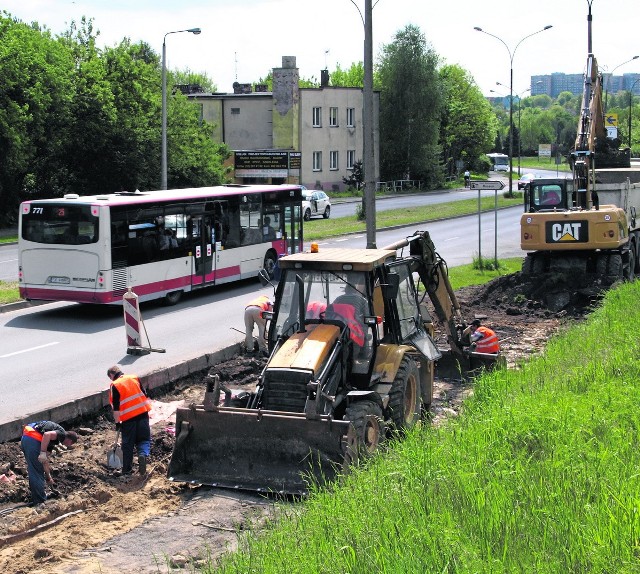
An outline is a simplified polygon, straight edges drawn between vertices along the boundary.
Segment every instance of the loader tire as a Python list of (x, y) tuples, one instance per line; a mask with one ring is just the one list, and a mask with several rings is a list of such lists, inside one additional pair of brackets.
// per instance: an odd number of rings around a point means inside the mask
[(635, 276), (636, 260), (636, 245), (633, 241), (629, 248), (627, 258), (627, 262), (624, 269), (625, 277), (626, 281), (633, 281)]
[(531, 275), (533, 271), (533, 257), (531, 256), (526, 256), (523, 261), (521, 271), (523, 275)]
[(346, 410), (345, 415), (345, 419), (349, 420), (353, 428), (355, 439), (354, 444), (350, 445), (350, 451), (347, 455), (348, 463), (354, 463), (358, 460), (372, 455), (384, 440), (385, 436), (382, 410), (380, 406), (375, 402), (367, 400), (361, 400), (350, 405)]
[(418, 367), (412, 358), (405, 356), (401, 362), (389, 393), (389, 404), (390, 418), (393, 424), (393, 429), (395, 432), (402, 433), (411, 428), (417, 423), (420, 417), (420, 388)]
[(598, 253), (596, 261), (596, 273), (599, 278), (603, 278), (606, 277), (607, 266), (609, 257), (607, 253)]
[(623, 264), (622, 255), (618, 253), (614, 253), (609, 256), (607, 267), (607, 274), (611, 282), (619, 281), (623, 279), (623, 274), (624, 268)]

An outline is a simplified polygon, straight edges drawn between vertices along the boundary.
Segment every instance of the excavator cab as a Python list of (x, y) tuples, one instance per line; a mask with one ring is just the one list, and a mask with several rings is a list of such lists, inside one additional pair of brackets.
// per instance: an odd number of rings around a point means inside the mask
[(555, 211), (568, 209), (568, 205), (572, 204), (572, 199), (570, 193), (572, 181), (568, 179), (536, 179), (529, 182), (525, 188), (524, 199), (526, 212)]

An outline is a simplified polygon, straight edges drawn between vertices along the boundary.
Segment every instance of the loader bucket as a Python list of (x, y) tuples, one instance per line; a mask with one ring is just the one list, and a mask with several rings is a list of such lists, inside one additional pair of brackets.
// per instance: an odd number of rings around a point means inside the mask
[(472, 352), (455, 353), (448, 349), (440, 349), (442, 356), (436, 363), (435, 374), (436, 378), (443, 378), (463, 380), (471, 379), (486, 371), (491, 371), (497, 368), (501, 368), (506, 366), (506, 362), (504, 356), (500, 354), (492, 354)]
[(301, 414), (226, 407), (219, 407), (212, 411), (199, 406), (188, 408), (178, 408), (176, 414), (176, 442), (168, 470), (169, 480), (204, 484), (213, 486), (278, 494), (306, 495), (313, 481), (321, 484), (334, 478), (342, 469), (344, 456), (349, 442), (349, 422), (332, 420), (326, 416), (311, 420)]

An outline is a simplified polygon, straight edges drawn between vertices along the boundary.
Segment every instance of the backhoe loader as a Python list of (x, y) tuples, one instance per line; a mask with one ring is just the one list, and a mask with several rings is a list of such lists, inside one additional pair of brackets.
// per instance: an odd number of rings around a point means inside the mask
[[(305, 495), (313, 484), (323, 484), (344, 472), (361, 457), (371, 455), (388, 436), (400, 435), (427, 415), (432, 400), (435, 369), (462, 375), (503, 364), (503, 357), (472, 352), (463, 346), (460, 335), (464, 322), (455, 296), (448, 279), (446, 265), (437, 253), (427, 231), (417, 233), (383, 249), (317, 249), (284, 257), (279, 262), (282, 274), (276, 290), (274, 310), (268, 313), (268, 339), (270, 356), (253, 393), (247, 393), (243, 404), (231, 400), (231, 392), (214, 379), (210, 380), (203, 404), (176, 410), (176, 442), (167, 474), (171, 480), (272, 493)], [(447, 335), (450, 349), (440, 351), (433, 340), (434, 327), (425, 305), (421, 304), (413, 273), (417, 273)]]

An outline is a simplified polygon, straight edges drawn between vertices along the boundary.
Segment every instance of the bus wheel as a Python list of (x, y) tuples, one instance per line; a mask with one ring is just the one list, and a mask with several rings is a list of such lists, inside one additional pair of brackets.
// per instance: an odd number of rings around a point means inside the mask
[(263, 267), (268, 274), (270, 280), (274, 279), (275, 274), (276, 262), (276, 256), (273, 251), (270, 251), (265, 255)]
[(166, 304), (170, 306), (172, 306), (176, 304), (180, 301), (182, 297), (183, 291), (179, 290), (177, 291), (170, 292), (166, 294), (164, 299)]

